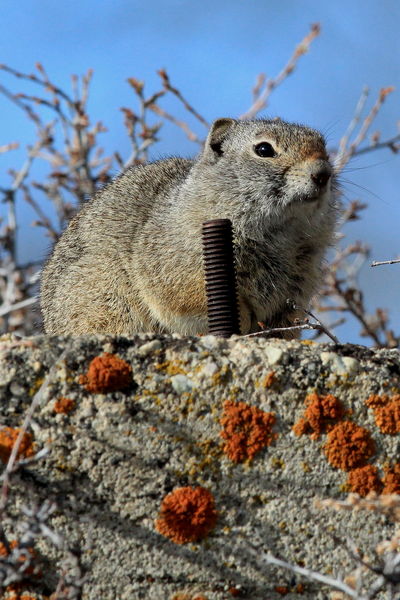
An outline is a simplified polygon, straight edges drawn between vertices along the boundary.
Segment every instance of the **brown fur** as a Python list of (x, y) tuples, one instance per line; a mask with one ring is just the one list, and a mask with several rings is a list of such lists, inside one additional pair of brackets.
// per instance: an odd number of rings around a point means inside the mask
[[(43, 271), (41, 287), (41, 303), (46, 332), (53, 334), (78, 334), (98, 332), (129, 335), (140, 331), (173, 332), (189, 335), (207, 332), (206, 305), (201, 244), (201, 229), (203, 221), (216, 218), (230, 218), (234, 225), (242, 333), (258, 330), (258, 320), (274, 326), (287, 325), (292, 317), (286, 303), (287, 297), (300, 305), (307, 305), (319, 282), (321, 261), (326, 249), (332, 241), (338, 204), (331, 190), (332, 178), (323, 138), (316, 130), (278, 120), (236, 121), (222, 118), (213, 124), (203, 151), (195, 160), (173, 158), (129, 169), (94, 196), (70, 222)], [(257, 155), (254, 148), (261, 142), (271, 143), (276, 156), (264, 158)], [(328, 180), (317, 185), (316, 178), (325, 172)]]

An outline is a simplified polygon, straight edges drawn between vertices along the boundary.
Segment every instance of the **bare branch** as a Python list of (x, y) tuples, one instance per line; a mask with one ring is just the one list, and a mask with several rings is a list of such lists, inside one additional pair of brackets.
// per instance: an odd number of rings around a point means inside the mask
[(359, 121), (368, 93), (368, 88), (364, 88), (363, 92), (356, 108), (355, 114), (345, 135), (340, 142), (340, 149), (338, 154), (335, 159), (335, 168), (336, 172), (340, 172), (348, 161), (357, 153), (361, 155), (362, 151), (358, 149), (360, 145), (364, 140), (366, 135), (383, 104), (388, 95), (394, 91), (394, 87), (390, 86), (380, 90), (377, 100), (362, 123), (358, 133), (353, 142), (349, 142), (350, 137)]
[(190, 113), (203, 125), (208, 129), (210, 125), (204, 117), (196, 110), (194, 108), (183, 96), (181, 92), (176, 88), (171, 85), (169, 76), (165, 70), (162, 69), (158, 71), (158, 74), (161, 78), (165, 89), (169, 91), (179, 99), (184, 106), (186, 110)]
[[(267, 105), (269, 97), (274, 89), (284, 81), (294, 70), (301, 56), (307, 52), (314, 39), (320, 34), (321, 28), (319, 22), (311, 25), (310, 31), (298, 45), (287, 63), (278, 75), (274, 78), (267, 79), (262, 81), (264, 75), (259, 75), (255, 86), (253, 89), (253, 93), (255, 100), (249, 109), (239, 117), (242, 120), (254, 118), (258, 113), (264, 109)], [(264, 84), (264, 89), (261, 91), (262, 84)]]
[(343, 161), (347, 151), (347, 147), (350, 139), (359, 122), (367, 100), (369, 93), (369, 89), (366, 85), (362, 91), (361, 95), (358, 101), (352, 118), (346, 132), (342, 137), (339, 143), (339, 150), (336, 157), (335, 162), (336, 165), (341, 165)]
[(336, 343), (338, 343), (337, 338), (327, 330), (324, 326), (317, 323), (311, 323), (308, 322), (292, 326), (282, 327), (268, 328), (264, 330), (257, 332), (243, 335), (242, 338), (269, 337), (273, 336), (275, 334), (279, 334), (289, 332), (293, 332), (305, 330), (316, 330), (327, 335)]
[(312, 312), (308, 310), (303, 307), (300, 307), (294, 304), (293, 305), (294, 310), (298, 310), (302, 311), (316, 321), (316, 323), (319, 327), (318, 330), (328, 336), (334, 343), (338, 344), (340, 343), (338, 339), (334, 334), (330, 332), (326, 326), (321, 322), (319, 318), (315, 316)]
[(0, 306), (0, 317), (1, 317), (10, 313), (14, 311), (22, 309), (37, 303), (39, 298), (35, 297), (31, 297), (23, 300), (11, 306)]
[(19, 143), (17, 142), (11, 142), (11, 143), (1, 146), (0, 147), (0, 154), (8, 152), (15, 149), (19, 148)]
[(186, 122), (179, 120), (156, 104), (150, 104), (149, 108), (158, 115), (167, 120), (173, 123), (184, 131), (189, 140), (194, 142), (200, 145), (203, 143), (200, 139), (190, 128)]
[(400, 259), (391, 259), (393, 260), (379, 261), (373, 261), (370, 266), (373, 267), (390, 264), (393, 264), (400, 263)]
[[(265, 563), (280, 567), (318, 582), (345, 593), (356, 600), (370, 600), (370, 596), (359, 595), (358, 592), (349, 586), (343, 581), (320, 573), (285, 561), (278, 558), (269, 553), (261, 554), (261, 560)], [(256, 555), (255, 550), (252, 550), (252, 554)]]
[(43, 396), (49, 385), (54, 374), (57, 370), (61, 361), (63, 360), (69, 350), (69, 346), (68, 344), (58, 358), (53, 364), (48, 373), (43, 383), (33, 397), (30, 405), (27, 411), (22, 425), (19, 431), (18, 436), (14, 444), (4, 472), (2, 477), (3, 481), (0, 498), (0, 521), (6, 507), (11, 475), (15, 470), (15, 465), (20, 447), (25, 434), (30, 424), (33, 415), (36, 409), (42, 400)]
[(386, 149), (384, 148), (390, 149), (393, 153), (397, 154), (400, 150), (400, 134), (399, 134), (385, 141), (381, 142), (373, 142), (367, 147), (357, 150), (353, 153), (353, 157), (361, 155), (375, 150)]

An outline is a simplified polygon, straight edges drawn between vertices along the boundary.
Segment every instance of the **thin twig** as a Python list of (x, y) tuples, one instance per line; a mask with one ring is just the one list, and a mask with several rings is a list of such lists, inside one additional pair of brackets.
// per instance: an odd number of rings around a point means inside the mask
[(74, 103), (73, 99), (62, 89), (54, 85), (49, 79), (46, 73), (42, 64), (38, 62), (34, 65), (42, 75), (44, 79), (41, 79), (37, 76), (33, 74), (25, 74), (10, 67), (4, 64), (0, 64), (0, 69), (5, 71), (11, 74), (20, 79), (23, 79), (31, 81), (52, 92), (56, 95), (64, 99), (71, 107)]
[[(31, 109), (29, 105), (23, 102), (17, 97), (13, 94), (4, 86), (0, 83), (0, 93), (5, 96), (25, 112), (31, 120), (33, 120), (37, 126), (41, 127), (41, 122), (37, 114)], [(0, 65), (0, 68), (2, 68), (2, 65)]]
[[(364, 120), (354, 141), (349, 144), (349, 135), (346, 133), (341, 142), (341, 149), (335, 160), (335, 171), (337, 172), (341, 171), (346, 163), (354, 156), (356, 152), (361, 153), (358, 148), (365, 138), (372, 124), (387, 96), (394, 91), (394, 87), (389, 86), (380, 90), (377, 100)], [(356, 113), (352, 123), (358, 124), (359, 119), (360, 101), (361, 103), (361, 111), (363, 107), (363, 94), (356, 108)], [(348, 131), (350, 130), (350, 135), (353, 131), (355, 126), (351, 126)], [(363, 93), (365, 94), (365, 89)]]
[(373, 267), (374, 267), (382, 265), (393, 264), (400, 263), (400, 259), (391, 259), (393, 260), (379, 261), (373, 261), (370, 266)]
[(292, 305), (294, 310), (299, 310), (303, 312), (309, 316), (316, 321), (316, 322), (319, 326), (319, 330), (323, 333), (325, 333), (334, 343), (338, 344), (340, 343), (338, 339), (334, 334), (329, 331), (327, 327), (323, 324), (319, 318), (315, 316), (312, 312), (307, 309), (303, 307), (298, 306), (288, 301), (288, 303)]
[(347, 146), (352, 135), (359, 122), (367, 100), (369, 93), (369, 88), (365, 85), (358, 101), (355, 109), (354, 114), (346, 131), (342, 137), (339, 143), (339, 150), (336, 156), (335, 161), (335, 168), (340, 171), (342, 162), (346, 154), (347, 150)]
[(0, 306), (0, 317), (2, 317), (14, 311), (22, 309), (32, 305), (38, 302), (38, 298), (36, 297), (31, 297), (25, 299), (10, 306)]
[(335, 589), (340, 590), (356, 600), (369, 600), (369, 596), (359, 595), (358, 592), (340, 580), (322, 574), (307, 568), (304, 568), (294, 564), (289, 563), (276, 557), (269, 553), (261, 555), (261, 560), (269, 564), (277, 566), (306, 577)]
[(204, 142), (192, 131), (187, 123), (181, 120), (179, 120), (172, 115), (156, 104), (149, 104), (148, 108), (163, 118), (171, 122), (183, 130), (190, 141), (192, 141), (200, 145)]
[(256, 85), (253, 89), (253, 95), (258, 94), (256, 99), (248, 110), (239, 117), (242, 120), (254, 118), (258, 113), (266, 107), (271, 92), (287, 78), (294, 70), (300, 57), (307, 52), (313, 40), (320, 34), (321, 28), (319, 22), (311, 25), (310, 31), (298, 45), (287, 63), (277, 76), (266, 80), (264, 86), (264, 90), (260, 92), (260, 84), (261, 78), (259, 75)]
[(286, 332), (306, 330), (316, 330), (327, 335), (336, 343), (338, 343), (336, 338), (325, 329), (325, 327), (317, 323), (311, 323), (307, 322), (302, 324), (285, 327), (278, 327), (266, 329), (262, 331), (249, 334), (242, 335), (241, 338), (268, 337), (276, 333), (280, 334)]
[(19, 143), (17, 142), (11, 142), (11, 143), (1, 146), (0, 147), (0, 154), (8, 152), (12, 150), (20, 148), (19, 147)]
[(52, 378), (54, 374), (57, 370), (61, 361), (63, 360), (69, 350), (69, 345), (67, 345), (63, 351), (55, 361), (51, 367), (43, 383), (33, 397), (30, 405), (26, 413), (25, 418), (19, 432), (13, 447), (3, 475), (3, 480), (0, 497), (0, 521), (6, 507), (10, 482), (10, 478), (15, 469), (15, 465), (17, 457), (22, 441), (36, 409), (41, 402), (45, 392), (49, 386)]
[(368, 131), (379, 111), (383, 103), (388, 95), (394, 91), (394, 86), (390, 86), (385, 88), (381, 88), (377, 100), (364, 120), (364, 121), (357, 136), (350, 146), (349, 150), (351, 157), (355, 151), (365, 138)]
[(367, 335), (373, 339), (379, 349), (385, 346), (381, 341), (376, 331), (369, 325), (362, 302), (354, 299), (354, 293), (358, 293), (361, 299), (362, 295), (360, 291), (355, 289), (349, 288), (344, 292), (340, 282), (336, 280), (334, 283), (334, 288), (340, 297), (344, 302), (346, 307), (361, 323)]
[(391, 150), (392, 152), (397, 153), (400, 151), (400, 134), (399, 134), (385, 141), (377, 143), (373, 143), (369, 146), (361, 149), (356, 150), (353, 154), (353, 157), (357, 156), (376, 150), (387, 148)]
[(165, 89), (166, 89), (176, 96), (181, 102), (187, 111), (193, 115), (198, 121), (208, 129), (210, 125), (206, 119), (185, 99), (180, 91), (176, 88), (172, 86), (170, 80), (169, 76), (165, 70), (163, 69), (158, 71), (158, 74), (161, 78)]

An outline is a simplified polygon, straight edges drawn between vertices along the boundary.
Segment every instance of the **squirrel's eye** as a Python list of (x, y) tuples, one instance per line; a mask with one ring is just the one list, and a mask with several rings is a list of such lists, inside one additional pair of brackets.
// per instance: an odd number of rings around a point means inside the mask
[(276, 153), (273, 147), (270, 143), (266, 142), (262, 142), (254, 146), (254, 150), (257, 155), (261, 157), (272, 157), (276, 156)]

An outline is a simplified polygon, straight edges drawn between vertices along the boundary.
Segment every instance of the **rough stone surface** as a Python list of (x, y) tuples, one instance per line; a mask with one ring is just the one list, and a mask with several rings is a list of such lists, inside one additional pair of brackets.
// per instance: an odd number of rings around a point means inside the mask
[[(22, 468), (14, 477), (10, 502), (16, 515), (23, 505), (50, 498), (59, 505), (50, 525), (83, 550), (82, 560), (87, 570), (83, 599), (191, 599), (224, 600), (235, 597), (259, 600), (282, 598), (276, 586), (287, 586), (286, 598), (329, 598), (328, 589), (262, 563), (262, 554), (268, 551), (290, 561), (330, 574), (346, 571), (350, 558), (333, 540), (332, 535), (351, 537), (360, 548), (369, 548), (392, 534), (392, 525), (381, 516), (368, 513), (342, 513), (314, 508), (314, 497), (345, 498), (346, 473), (329, 465), (323, 449), (327, 435), (312, 440), (310, 435), (295, 436), (291, 428), (304, 414), (306, 396), (311, 393), (332, 394), (343, 403), (347, 419), (369, 430), (377, 449), (370, 462), (380, 469), (399, 460), (399, 435), (383, 435), (375, 423), (373, 411), (363, 402), (372, 394), (400, 394), (400, 359), (398, 351), (372, 350), (358, 346), (237, 338), (227, 341), (208, 336), (201, 338), (157, 337), (146, 335), (130, 339), (105, 337), (4, 339), (0, 342), (0, 425), (19, 427), (36, 391), (43, 386), (40, 406), (35, 410), (31, 425), (37, 450), (49, 446), (49, 455)], [(175, 488), (200, 485), (211, 492), (219, 515), (215, 526), (206, 539), (179, 545), (157, 532), (155, 525), (163, 499)], [(224, 452), (220, 421), (225, 401), (244, 402), (276, 416), (273, 443), (259, 451), (250, 462), (234, 463)], [(105, 352), (118, 355), (132, 366), (132, 385), (126, 389), (99, 394), (88, 392), (82, 382), (91, 360)], [(40, 584), (47, 595), (56, 588), (59, 554), (44, 541), (39, 548), (47, 564)], [(60, 397), (74, 400), (73, 409), (65, 413), (53, 410)], [(303, 595), (296, 592), (298, 582), (304, 583)]]

